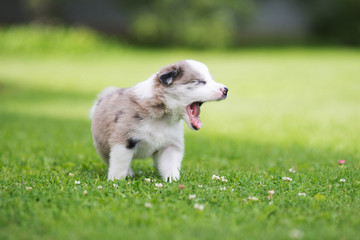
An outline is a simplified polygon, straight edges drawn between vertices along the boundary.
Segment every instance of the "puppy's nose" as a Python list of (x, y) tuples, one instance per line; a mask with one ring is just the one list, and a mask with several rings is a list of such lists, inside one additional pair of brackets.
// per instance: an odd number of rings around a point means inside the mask
[(224, 87), (222, 90), (223, 95), (226, 96), (227, 96), (228, 90), (228, 88)]

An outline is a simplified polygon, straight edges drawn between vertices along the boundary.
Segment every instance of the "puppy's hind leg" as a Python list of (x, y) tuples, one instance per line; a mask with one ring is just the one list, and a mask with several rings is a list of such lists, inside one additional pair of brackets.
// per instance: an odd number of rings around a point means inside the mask
[(180, 149), (175, 147), (170, 146), (161, 150), (154, 155), (154, 158), (155, 166), (159, 172), (163, 180), (166, 181), (172, 182), (172, 180), (176, 181), (180, 179), (180, 170), (181, 164), (183, 157), (183, 150)]
[(118, 145), (114, 145), (111, 149), (109, 163), (108, 180), (123, 179), (124, 179), (128, 176), (132, 176), (133, 174), (132, 170), (131, 169), (131, 161), (133, 157), (134, 153), (133, 149), (128, 149), (125, 145), (121, 144), (116, 144)]

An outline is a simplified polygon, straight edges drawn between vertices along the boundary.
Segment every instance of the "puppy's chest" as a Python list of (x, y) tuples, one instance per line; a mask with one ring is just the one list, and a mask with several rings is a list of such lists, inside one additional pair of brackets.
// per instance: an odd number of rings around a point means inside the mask
[(174, 125), (170, 125), (159, 123), (148, 123), (136, 130), (134, 138), (140, 140), (137, 146), (135, 154), (135, 158), (146, 158), (152, 156), (153, 153), (165, 147), (170, 146), (177, 146), (181, 147), (184, 141), (183, 138), (183, 131), (182, 122), (178, 122), (180, 123)]

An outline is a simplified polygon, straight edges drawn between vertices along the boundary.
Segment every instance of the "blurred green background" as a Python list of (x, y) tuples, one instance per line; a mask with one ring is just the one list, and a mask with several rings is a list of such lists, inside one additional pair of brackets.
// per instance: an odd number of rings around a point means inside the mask
[(76, 0), (6, 0), (1, 2), (0, 13), (0, 24), (6, 26), (14, 24), (57, 25), (84, 27), (90, 28), (127, 43), (146, 46), (183, 46), (195, 48), (224, 48), (253, 45), (314, 44), (336, 44), (358, 46), (360, 42), (360, 2), (356, 0), (254, 0), (229, 0), (221, 1), (207, 0), (185, 1), (165, 0), (134, 0), (130, 1), (112, 0)]

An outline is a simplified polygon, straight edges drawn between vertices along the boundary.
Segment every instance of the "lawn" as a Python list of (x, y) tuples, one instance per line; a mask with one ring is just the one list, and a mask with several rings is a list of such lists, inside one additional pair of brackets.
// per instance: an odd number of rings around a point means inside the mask
[[(360, 231), (360, 51), (352, 49), (316, 48), (260, 49), (202, 52), (186, 50), (159, 50), (114, 48), (110, 50), (91, 50), (70, 54), (60, 51), (49, 53), (22, 52), (17, 49), (0, 54), (0, 239), (256, 239), (358, 239)], [(88, 112), (98, 91), (107, 86), (130, 86), (145, 79), (164, 65), (187, 58), (199, 60), (207, 64), (214, 78), (228, 86), (230, 95), (226, 101), (204, 104), (201, 115), (205, 126), (198, 132), (185, 129), (186, 152), (182, 167), (182, 178), (178, 183), (164, 183), (156, 173), (150, 159), (133, 161), (134, 178), (123, 181), (107, 182), (107, 168), (95, 151), (92, 142)], [(212, 175), (223, 176), (227, 181), (212, 179)], [(337, 162), (342, 159), (346, 160), (345, 165)], [(184, 189), (179, 189), (179, 184), (184, 185)], [(156, 187), (159, 182), (163, 187)]]

